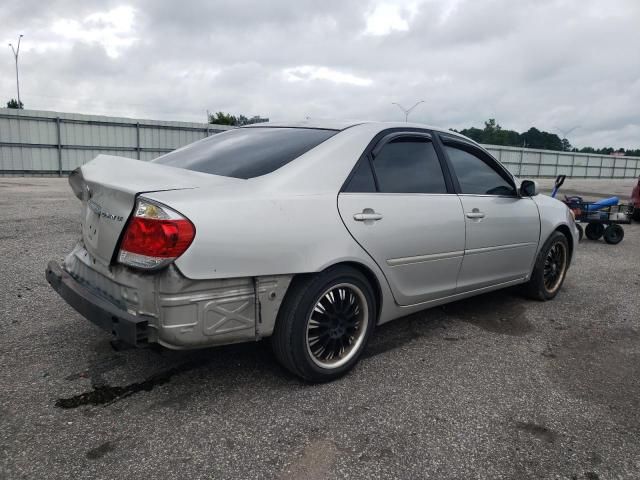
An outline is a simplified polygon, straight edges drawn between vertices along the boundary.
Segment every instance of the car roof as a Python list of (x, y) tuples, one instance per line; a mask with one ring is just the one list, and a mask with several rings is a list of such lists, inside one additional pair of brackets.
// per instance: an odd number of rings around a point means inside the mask
[(469, 140), (468, 138), (460, 134), (441, 127), (436, 127), (420, 123), (404, 122), (389, 122), (369, 121), (347, 120), (306, 119), (297, 121), (273, 121), (248, 125), (242, 128), (262, 128), (266, 127), (279, 128), (306, 128), (323, 129), (341, 131), (359, 125), (379, 126), (379, 130), (384, 130), (390, 128), (417, 128), (430, 130), (449, 134)]
[(307, 128), (333, 130), (340, 131), (365, 122), (348, 121), (305, 119), (306, 120), (290, 121), (273, 121), (253, 124), (242, 127), (243, 128), (261, 128), (268, 127), (291, 128)]

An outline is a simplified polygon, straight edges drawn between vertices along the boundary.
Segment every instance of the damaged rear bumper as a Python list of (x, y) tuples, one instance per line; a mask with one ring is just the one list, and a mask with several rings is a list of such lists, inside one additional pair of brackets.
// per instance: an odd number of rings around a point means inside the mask
[(137, 346), (147, 343), (158, 343), (170, 349), (188, 349), (258, 340), (272, 334), (280, 305), (291, 281), (293, 275), (268, 276), (202, 280), (192, 280), (184, 277), (174, 265), (153, 273), (136, 271), (121, 265), (104, 266), (95, 260), (80, 242), (61, 264), (50, 262), (46, 271), (47, 280), (61, 297), (88, 320), (114, 335), (124, 343)]
[(133, 346), (140, 346), (148, 342), (149, 319), (142, 316), (133, 315), (120, 309), (116, 306), (76, 280), (70, 274), (63, 270), (57, 262), (50, 261), (46, 270), (46, 279), (52, 287), (66, 302), (87, 319), (104, 330), (113, 334), (119, 340)]

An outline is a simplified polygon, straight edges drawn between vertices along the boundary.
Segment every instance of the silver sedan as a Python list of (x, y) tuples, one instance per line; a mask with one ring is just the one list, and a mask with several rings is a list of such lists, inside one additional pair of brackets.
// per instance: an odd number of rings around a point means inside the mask
[(526, 295), (539, 300), (553, 299), (561, 287), (579, 238), (572, 214), (562, 202), (537, 193), (535, 182), (516, 179), (480, 145), (456, 133), (418, 124), (394, 123), (305, 123), (261, 124), (214, 135), (148, 162), (102, 155), (73, 172), (68, 181), (82, 204), (82, 238), (61, 265), (50, 261), (46, 273), (49, 283), (75, 310), (125, 343), (140, 346), (155, 342), (174, 350), (270, 339), (277, 358), (288, 370), (309, 381), (328, 381), (353, 368), (377, 325), (423, 309), (520, 283)]

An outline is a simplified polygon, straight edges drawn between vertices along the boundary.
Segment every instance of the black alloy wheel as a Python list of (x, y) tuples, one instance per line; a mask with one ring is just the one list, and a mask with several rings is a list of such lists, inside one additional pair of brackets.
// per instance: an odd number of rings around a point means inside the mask
[(543, 301), (551, 300), (557, 295), (563, 284), (569, 265), (570, 259), (569, 238), (559, 231), (554, 231), (547, 239), (539, 252), (532, 272), (528, 282), (523, 285), (523, 292), (530, 298)]
[(333, 286), (321, 295), (310, 315), (307, 324), (307, 348), (312, 360), (319, 366), (323, 368), (336, 368), (346, 363), (357, 351), (367, 329), (369, 318), (369, 314), (366, 299), (363, 292), (356, 285), (344, 283)]
[(551, 246), (547, 254), (544, 265), (544, 288), (550, 293), (554, 293), (559, 287), (564, 277), (567, 263), (567, 254), (566, 245), (560, 241)]

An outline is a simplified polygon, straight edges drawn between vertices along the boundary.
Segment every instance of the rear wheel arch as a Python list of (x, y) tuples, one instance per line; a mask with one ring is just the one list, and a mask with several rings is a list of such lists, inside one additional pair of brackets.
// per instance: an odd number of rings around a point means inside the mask
[(359, 271), (366, 277), (370, 284), (374, 292), (374, 297), (375, 295), (377, 317), (379, 317), (375, 319), (377, 325), (381, 313), (382, 305), (382, 290), (378, 278), (372, 270), (368, 267), (361, 263), (355, 262), (344, 262), (340, 264), (343, 264), (349, 266)]
[(379, 281), (375, 273), (367, 266), (362, 263), (354, 261), (345, 261), (333, 264), (318, 272), (312, 273), (303, 273), (294, 275), (291, 283), (288, 289), (289, 290), (296, 284), (303, 283), (314, 275), (319, 274), (327, 270), (340, 266), (344, 266), (352, 268), (360, 272), (366, 278), (373, 290), (376, 304), (377, 317), (375, 321), (376, 326), (380, 317), (382, 305), (382, 289)]

